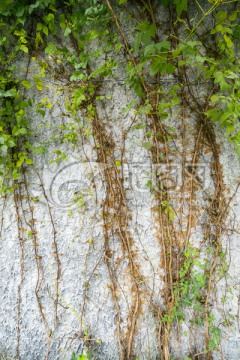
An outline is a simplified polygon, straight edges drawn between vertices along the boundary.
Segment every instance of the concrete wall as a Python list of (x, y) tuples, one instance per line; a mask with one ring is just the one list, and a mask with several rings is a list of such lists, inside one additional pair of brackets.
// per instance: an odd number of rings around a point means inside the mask
[[(58, 94), (55, 87), (60, 86), (59, 81), (48, 78), (50, 87), (41, 92), (30, 92), (38, 104), (45, 96), (53, 105), (43, 117), (32, 110), (29, 114), (33, 131), (33, 143), (37, 146), (43, 143), (47, 150), (45, 155), (35, 154), (34, 165), (26, 173), (16, 193), (1, 199), (0, 284), (0, 352), (3, 359), (41, 360), (69, 359), (74, 351), (80, 354), (83, 349), (92, 349), (96, 359), (120, 359), (119, 340), (131, 336), (129, 315), (136, 305), (136, 296), (129, 258), (125, 254), (117, 228), (114, 222), (116, 208), (112, 207), (111, 224), (104, 222), (104, 204), (109, 197), (109, 189), (105, 182), (106, 168), (110, 170), (113, 164), (99, 160), (98, 144), (91, 133), (82, 141), (81, 130), (75, 145), (61, 141), (64, 131), (58, 126), (72, 123), (77, 133), (80, 125), (93, 134), (91, 123), (82, 116), (79, 124), (65, 114), (64, 105), (69, 96), (66, 90)], [(187, 170), (187, 165), (192, 164), (198, 131), (196, 117), (188, 110), (184, 119), (178, 111), (172, 110), (168, 125), (175, 128), (175, 134), (170, 143), (170, 167), (164, 162), (155, 165), (151, 159), (151, 152), (140, 145), (146, 140), (144, 130), (132, 129), (131, 125), (146, 121), (146, 115), (135, 115), (134, 110), (122, 111), (133, 100), (139, 101), (122, 81), (112, 77), (104, 85), (101, 91), (112, 98), (98, 104), (98, 113), (105, 132), (105, 140), (111, 139), (112, 143), (106, 145), (106, 160), (114, 156), (118, 170), (112, 171), (112, 187), (121, 182), (124, 193), (126, 218), (123, 222), (124, 231), (131, 240), (131, 250), (134, 254), (138, 270), (139, 310), (133, 342), (133, 352), (140, 359), (159, 359), (158, 335), (159, 331), (159, 321), (155, 310), (164, 306), (164, 271), (161, 263), (162, 249), (159, 239), (160, 227), (156, 220), (156, 199), (152, 191), (158, 184), (154, 174), (158, 173), (170, 193), (176, 218), (181, 217), (178, 230), (179, 242), (183, 241), (188, 231), (189, 205), (189, 185), (192, 181), (192, 175)], [(216, 285), (212, 306), (216, 317), (216, 323), (221, 332), (221, 345), (214, 355), (215, 359), (236, 360), (240, 358), (239, 308), (240, 244), (239, 240), (240, 194), (238, 190), (240, 165), (232, 147), (227, 142), (221, 130), (215, 126), (216, 139), (219, 149), (225, 187), (224, 191), (230, 210), (226, 221), (223, 225), (223, 244), (230, 270)], [(213, 157), (209, 144), (203, 142), (196, 166), (198, 176), (195, 180), (192, 216), (194, 225), (189, 228), (190, 244), (201, 249), (204, 230), (204, 221), (208, 220), (207, 199), (214, 191), (212, 168)], [(179, 327), (175, 323), (171, 338), (171, 353), (173, 359), (184, 359), (191, 353), (201, 351), (202, 329), (190, 328), (187, 320)], [(56, 158), (56, 149), (67, 155), (65, 159), (50, 164), (50, 160)], [(29, 80), (35, 71), (35, 61), (30, 63)], [(124, 70), (120, 68), (117, 74), (120, 80)], [(187, 309), (187, 319), (192, 317), (191, 309)], [(166, 86), (174, 80), (166, 77)], [(106, 253), (106, 232), (109, 240)], [(118, 288), (114, 290), (112, 276)], [(226, 294), (227, 302), (222, 299)], [(229, 324), (222, 324), (229, 319)]]

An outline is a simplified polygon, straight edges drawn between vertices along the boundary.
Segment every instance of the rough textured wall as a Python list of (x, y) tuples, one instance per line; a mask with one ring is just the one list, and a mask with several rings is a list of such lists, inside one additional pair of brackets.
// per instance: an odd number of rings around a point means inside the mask
[[(65, 108), (69, 96), (67, 87), (59, 94), (55, 89), (62, 85), (61, 80), (49, 78), (49, 87), (40, 92), (31, 93), (37, 105), (45, 98), (54, 105), (43, 116), (34, 112), (28, 114), (32, 119), (33, 143), (47, 147), (47, 152), (43, 155), (35, 154), (34, 165), (23, 176), (16, 191), (1, 200), (0, 285), (1, 312), (0, 321), (0, 349), (2, 358), (27, 360), (38, 359), (70, 359), (72, 353), (92, 349), (96, 359), (106, 359), (133, 358), (133, 354), (140, 359), (158, 359), (163, 336), (159, 325), (167, 306), (164, 299), (169, 298), (164, 285), (169, 276), (174, 276), (162, 262), (169, 257), (163, 251), (171, 251), (171, 259), (175, 264), (184, 251), (186, 238), (200, 252), (203, 260), (209, 256), (203, 239), (217, 229), (229, 269), (228, 273), (220, 274), (209, 302), (215, 315), (216, 327), (221, 330), (221, 343), (213, 354), (214, 359), (239, 359), (239, 278), (240, 274), (239, 255), (240, 194), (238, 190), (240, 165), (232, 147), (228, 144), (219, 128), (209, 128), (203, 123), (199, 125), (197, 117), (188, 108), (184, 113), (171, 108), (170, 116), (165, 125), (169, 140), (168, 150), (165, 141), (158, 134), (152, 149), (148, 148), (145, 128), (140, 125), (145, 122), (148, 115), (136, 113), (134, 108), (127, 111), (123, 109), (133, 100), (139, 101), (121, 80), (125, 70), (121, 69), (100, 87), (99, 95), (106, 94), (110, 99), (96, 102), (97, 114), (92, 120), (85, 119), (84, 114), (78, 114), (78, 120), (70, 117)], [(170, 352), (173, 359), (183, 359), (194, 354), (200, 359), (204, 341), (204, 331), (190, 322), (195, 310), (186, 306), (186, 319), (173, 324), (170, 339)], [(224, 192), (224, 202), (220, 209), (214, 202), (223, 201), (215, 196), (219, 185)], [(70, 129), (79, 136), (75, 144), (61, 140), (71, 133)], [(29, 80), (36, 70), (34, 60), (30, 64), (28, 74)], [(166, 87), (175, 80), (170, 76), (161, 80)], [(160, 130), (153, 121), (151, 131), (156, 133)], [(168, 192), (168, 201), (163, 195)], [(22, 68), (27, 66), (22, 60)], [(210, 129), (214, 135), (209, 137)], [(220, 175), (216, 179), (216, 170)]]

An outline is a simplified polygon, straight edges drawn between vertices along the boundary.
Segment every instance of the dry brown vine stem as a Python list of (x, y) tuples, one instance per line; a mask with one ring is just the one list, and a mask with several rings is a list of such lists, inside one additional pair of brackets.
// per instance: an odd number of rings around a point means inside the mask
[(13, 195), (14, 201), (16, 214), (18, 231), (18, 238), (20, 249), (21, 256), (20, 261), (20, 282), (18, 286), (18, 294), (17, 315), (17, 338), (16, 353), (16, 357), (19, 358), (20, 352), (19, 353), (20, 342), (21, 330), (20, 332), (21, 312), (22, 297), (21, 292), (24, 279), (24, 273), (25, 269), (24, 264), (25, 257), (24, 252), (24, 228), (22, 220), (19, 209), (19, 200), (20, 196), (19, 189), (17, 186), (14, 190), (14, 197)]
[(43, 182), (38, 171), (36, 171), (36, 173), (40, 182), (40, 185), (43, 192), (43, 195), (46, 201), (49, 216), (52, 228), (53, 236), (52, 246), (53, 252), (53, 257), (56, 264), (56, 271), (55, 296), (56, 296), (54, 301), (55, 323), (55, 327), (58, 325), (59, 321), (58, 315), (59, 295), (59, 283), (61, 275), (61, 263), (58, 250), (57, 237), (56, 239), (57, 233), (57, 232), (55, 224), (53, 217), (51, 208)]
[[(106, 188), (106, 192), (107, 196), (103, 204), (104, 231), (105, 243), (105, 261), (107, 265), (112, 283), (111, 289), (117, 312), (117, 326), (118, 340), (120, 348), (120, 355), (121, 359), (129, 359), (132, 355), (133, 338), (136, 328), (136, 323), (140, 310), (140, 295), (139, 286), (137, 281), (140, 277), (139, 266), (135, 259), (135, 255), (132, 249), (133, 241), (128, 232), (128, 220), (130, 215), (127, 205), (127, 201), (123, 184), (119, 171), (117, 167), (113, 152), (115, 147), (113, 140), (108, 135), (103, 125), (100, 121), (99, 116), (96, 111), (92, 124), (94, 136), (98, 144), (97, 150), (98, 162), (104, 164), (103, 178)], [(123, 253), (128, 259), (130, 267), (129, 270), (132, 283), (132, 299), (133, 303), (128, 315), (129, 329), (125, 337), (121, 335), (120, 327), (121, 315), (120, 308), (118, 303), (117, 284), (111, 262), (111, 258), (110, 237), (113, 235), (118, 237), (121, 242)], [(106, 152), (106, 144), (108, 144), (107, 148), (112, 148)], [(127, 348), (124, 347), (127, 342)]]
[[(22, 201), (22, 197), (20, 196), (21, 201), (21, 205), (23, 217), (26, 224), (31, 231), (31, 235), (33, 239), (32, 245), (34, 249), (34, 256), (36, 264), (37, 270), (37, 279), (34, 290), (37, 303), (40, 315), (44, 325), (45, 331), (46, 336), (48, 340), (48, 345), (45, 359), (48, 360), (49, 353), (50, 349), (50, 345), (52, 341), (50, 329), (40, 298), (39, 293), (41, 289), (42, 284), (44, 280), (44, 273), (42, 261), (42, 257), (40, 255), (38, 247), (38, 240), (36, 226), (35, 227), (34, 208), (30, 201), (30, 196), (28, 184), (26, 174), (27, 173), (23, 172), (23, 181), (22, 183), (24, 191), (26, 195), (26, 199), (27, 209), (24, 209), (24, 205)], [(29, 214), (29, 218), (27, 218), (27, 213)]]
[[(160, 228), (162, 233), (160, 236), (160, 243), (162, 247), (162, 262), (165, 273), (165, 302), (167, 314), (170, 314), (174, 301), (172, 270), (172, 249), (173, 245), (172, 241), (172, 232), (170, 229), (168, 221), (163, 219), (163, 214), (158, 212), (157, 212), (159, 219)], [(159, 94), (151, 103), (153, 108), (153, 114), (150, 117), (154, 131), (155, 150), (153, 147), (151, 150), (153, 162), (157, 164), (159, 163), (159, 157), (161, 149), (159, 147), (157, 136), (159, 131), (163, 134), (164, 142), (164, 147), (167, 164), (170, 165), (169, 160), (169, 150), (165, 134), (165, 130), (161, 120), (154, 113), (157, 114), (157, 107), (159, 100)], [(162, 330), (160, 347), (162, 348), (165, 360), (170, 359), (169, 345), (170, 337), (170, 329), (171, 327), (169, 323), (159, 325)], [(123, 40), (127, 52), (131, 60), (135, 67), (138, 65), (132, 56), (128, 42), (123, 31), (116, 15), (109, 1), (105, 0), (116, 24), (118, 30)], [(145, 92), (145, 95), (148, 99), (149, 89), (141, 78), (141, 82)], [(166, 197), (169, 201), (167, 194), (163, 199), (162, 191), (159, 198), (157, 195), (158, 206), (161, 207), (161, 203)], [(169, 243), (166, 247), (166, 240)], [(155, 153), (157, 150), (157, 156)], [(166, 234), (165, 232), (164, 228), (166, 229)], [(173, 233), (175, 233), (174, 229)]]

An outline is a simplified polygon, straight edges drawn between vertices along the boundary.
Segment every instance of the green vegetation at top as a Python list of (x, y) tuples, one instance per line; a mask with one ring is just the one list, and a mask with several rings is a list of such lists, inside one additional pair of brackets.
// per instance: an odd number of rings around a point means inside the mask
[[(25, 78), (18, 74), (19, 59), (24, 55), (30, 62), (32, 58), (37, 58), (37, 52), (44, 52), (55, 61), (58, 66), (71, 65), (72, 71), (69, 81), (73, 83), (72, 100), (68, 107), (73, 116), (77, 112), (81, 104), (88, 102), (88, 117), (94, 113), (91, 98), (96, 90), (95, 81), (106, 79), (119, 65), (117, 61), (120, 52), (125, 53), (126, 59), (127, 84), (135, 91), (138, 96), (144, 98), (144, 103), (139, 111), (150, 113), (156, 111), (150, 103), (146, 85), (151, 78), (158, 79), (163, 76), (170, 75), (179, 80), (178, 84), (172, 87), (168, 92), (160, 86), (156, 91), (162, 98), (157, 110), (164, 119), (169, 116), (169, 110), (180, 103), (180, 93), (185, 92), (191, 106), (193, 95), (198, 105), (197, 111), (208, 117), (210, 121), (219, 122), (230, 142), (234, 144), (237, 153), (240, 157), (240, 133), (239, 129), (240, 103), (240, 86), (239, 45), (240, 31), (238, 1), (226, 1), (210, 0), (202, 7), (198, 1), (190, 3), (186, 0), (165, 0), (152, 2), (152, 6), (156, 8), (162, 6), (174, 13), (175, 19), (170, 30), (162, 32), (148, 1), (135, 2), (143, 11), (144, 19), (136, 19), (135, 14), (131, 14), (128, 18), (135, 40), (126, 39), (121, 32), (121, 23), (116, 18), (116, 13), (125, 12), (134, 5), (125, 0), (114, 1), (92, 0), (72, 0), (66, 1), (44, 0), (33, 2), (8, 0), (0, 3), (0, 62), (1, 72), (0, 79), (1, 115), (0, 126), (0, 174), (2, 178), (2, 191), (9, 192), (9, 182), (17, 180), (21, 169), (32, 163), (31, 155), (32, 151), (30, 124), (27, 108), (35, 107), (37, 112), (44, 114), (44, 106), (51, 107), (51, 103), (46, 102), (39, 107), (29, 95), (25, 95), (32, 86), (41, 92), (45, 88), (44, 79), (51, 69), (48, 60), (39, 62), (41, 69), (37, 75), (29, 77), (26, 70)], [(189, 89), (193, 81), (195, 85), (209, 82), (212, 91), (206, 91), (206, 97), (201, 99)], [(57, 40), (59, 36), (74, 39), (79, 50), (69, 52), (65, 45), (60, 46)], [(105, 52), (106, 60), (92, 72), (87, 71), (91, 58), (100, 56)], [(89, 52), (89, 44), (98, 38), (103, 46)], [(72, 129), (70, 138), (76, 138)], [(165, 34), (162, 39), (161, 33)]]

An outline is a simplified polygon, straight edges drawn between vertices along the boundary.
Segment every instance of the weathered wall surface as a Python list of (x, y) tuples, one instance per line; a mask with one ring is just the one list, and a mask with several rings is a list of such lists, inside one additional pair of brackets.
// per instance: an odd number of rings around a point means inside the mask
[[(96, 103), (97, 115), (89, 121), (82, 112), (73, 119), (66, 110), (66, 102), (69, 98), (68, 84), (49, 77), (47, 89), (30, 93), (37, 105), (45, 98), (53, 105), (43, 116), (30, 110), (33, 145), (47, 148), (45, 154), (35, 154), (34, 165), (27, 170), (14, 193), (1, 199), (0, 284), (0, 358), (28, 360), (56, 359), (70, 359), (72, 353), (92, 350), (95, 359), (118, 359), (123, 358), (158, 359), (165, 349), (160, 347), (165, 335), (160, 326), (166, 308), (166, 298), (171, 300), (165, 285), (167, 275), (174, 285), (178, 276), (171, 271), (171, 262), (183, 267), (178, 261), (186, 249), (186, 241), (199, 251), (201, 262), (210, 260), (211, 254), (207, 252), (206, 237), (222, 245), (222, 260), (229, 268), (215, 275), (208, 301), (215, 316), (215, 329), (221, 330), (221, 340), (213, 352), (214, 359), (240, 359), (239, 307), (240, 299), (239, 279), (240, 275), (239, 252), (240, 194), (238, 189), (240, 168), (239, 160), (220, 129), (216, 125), (211, 139), (207, 125), (199, 125), (196, 115), (189, 108), (184, 112), (174, 109), (169, 110), (169, 118), (164, 125), (169, 134), (169, 146), (157, 135), (150, 149), (143, 124), (149, 115), (136, 113), (139, 100), (121, 79), (125, 69), (121, 68), (100, 87), (99, 93), (110, 97)], [(185, 319), (175, 321), (169, 331), (171, 356), (175, 359), (202, 358), (205, 328), (191, 322), (197, 310), (189, 306), (187, 296), (181, 305), (186, 315)], [(31, 80), (37, 64), (31, 60), (27, 76)], [(175, 81), (170, 75), (160, 81), (167, 87)], [(65, 141), (72, 132), (78, 135), (76, 142)], [(123, 110), (133, 99), (138, 104), (130, 110)], [(159, 131), (157, 123), (150, 128), (153, 133)], [(222, 201), (218, 196), (225, 196), (221, 207), (213, 204)], [(171, 258), (168, 269), (164, 261)], [(218, 258), (209, 271), (219, 264)], [(219, 238), (214, 238), (216, 228)], [(214, 153), (214, 146), (220, 155)], [(57, 93), (61, 86), (65, 89)], [(23, 69), (27, 65), (22, 61)], [(168, 200), (164, 197), (168, 193)]]

